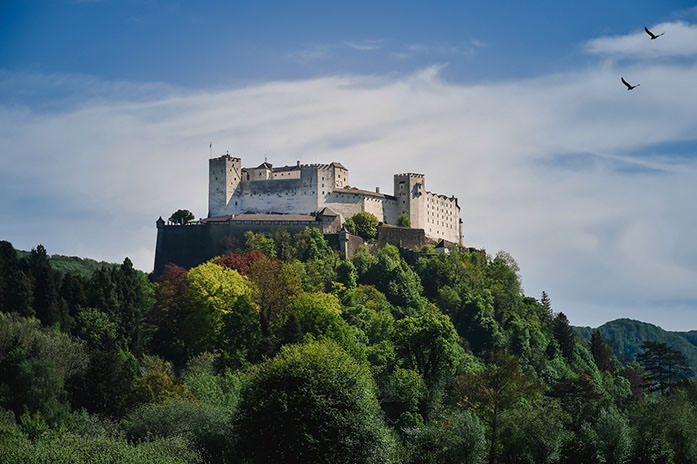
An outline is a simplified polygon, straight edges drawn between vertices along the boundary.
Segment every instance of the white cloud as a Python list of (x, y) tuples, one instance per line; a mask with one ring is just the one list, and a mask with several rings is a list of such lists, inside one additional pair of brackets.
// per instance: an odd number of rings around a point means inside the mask
[(357, 50), (362, 51), (371, 51), (379, 49), (384, 40), (379, 39), (377, 40), (372, 40), (352, 41), (348, 41), (344, 43), (347, 47)]
[(585, 49), (588, 53), (618, 58), (649, 59), (659, 57), (683, 57), (697, 55), (697, 25), (678, 21), (657, 24), (648, 28), (655, 34), (665, 33), (659, 38), (652, 41), (642, 28), (631, 34), (598, 38), (588, 41), (585, 45)]
[[(697, 229), (694, 179), (697, 163), (694, 157), (666, 158), (666, 153), (632, 155), (653, 145), (695, 138), (697, 126), (697, 67), (693, 64), (668, 65), (660, 63), (622, 68), (643, 84), (637, 91), (626, 92), (618, 81), (618, 70), (608, 63), (586, 70), (498, 84), (460, 85), (441, 81), (435, 67), (404, 76), (345, 76), (265, 83), (222, 91), (174, 93), (147, 101), (127, 102), (116, 95), (60, 112), (44, 113), (17, 107), (0, 107), (0, 151), (4, 178), (18, 181), (11, 198), (0, 199), (0, 236), (25, 249), (43, 241), (51, 251), (119, 261), (128, 254), (141, 269), (151, 270), (155, 240), (154, 220), (184, 206), (199, 216), (206, 215), (208, 142), (231, 149), (247, 165), (257, 164), (267, 152), (276, 164), (338, 160), (350, 168), (350, 183), (361, 187), (390, 186), (392, 173), (403, 171), (425, 172), (429, 190), (460, 197), (466, 245), (486, 248), (491, 253), (504, 248), (520, 261), (526, 293), (538, 296), (543, 288), (551, 294), (557, 310), (564, 310), (575, 324), (597, 324), (621, 314), (673, 327), (685, 326), (685, 310), (650, 312), (651, 303), (670, 300), (697, 300), (697, 246), (691, 232)], [(42, 199), (31, 210), (9, 215), (3, 204), (21, 203), (28, 195)], [(61, 217), (50, 213), (54, 204), (70, 206), (71, 213)]]

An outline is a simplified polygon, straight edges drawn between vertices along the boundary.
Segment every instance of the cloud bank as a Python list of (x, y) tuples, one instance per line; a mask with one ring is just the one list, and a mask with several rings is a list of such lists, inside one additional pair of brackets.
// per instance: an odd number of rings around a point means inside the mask
[(349, 75), (264, 83), (218, 91), (168, 91), (149, 100), (131, 100), (116, 90), (65, 109), (47, 112), (20, 105), (0, 105), (0, 237), (26, 249), (43, 242), (51, 252), (119, 261), (129, 255), (140, 269), (152, 270), (157, 217), (185, 207), (200, 217), (206, 214), (208, 143), (212, 141), (216, 155), (228, 151), (243, 158), (243, 165), (258, 165), (266, 155), (273, 164), (340, 161), (350, 169), (350, 185), (389, 192), (394, 172), (424, 172), (428, 189), (460, 198), (466, 245), (486, 248), (489, 253), (507, 249), (520, 263), (526, 293), (537, 297), (544, 288), (551, 296), (555, 309), (566, 312), (574, 324), (595, 325), (617, 317), (633, 317), (676, 329), (695, 329), (697, 261), (695, 194), (696, 157), (676, 152), (676, 146), (694, 146), (697, 130), (697, 66), (695, 62), (651, 63), (643, 62), (624, 64), (621, 71), (642, 83), (641, 91), (626, 92), (619, 82), (620, 70), (610, 63), (522, 81), (464, 85), (443, 81), (434, 67), (406, 75), (374, 76)]
[(585, 48), (588, 53), (618, 58), (648, 59), (662, 57), (685, 57), (697, 55), (697, 25), (678, 21), (658, 24), (648, 27), (655, 35), (663, 33), (666, 35), (655, 40), (651, 40), (649, 36), (642, 29), (632, 34), (617, 36), (596, 38), (586, 43)]

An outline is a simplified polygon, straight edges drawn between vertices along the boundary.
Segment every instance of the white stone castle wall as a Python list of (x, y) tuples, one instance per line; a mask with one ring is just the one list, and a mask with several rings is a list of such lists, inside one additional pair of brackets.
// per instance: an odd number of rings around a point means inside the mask
[(425, 226), (423, 227), (427, 236), (439, 239), (444, 239), (451, 242), (459, 243), (459, 221), (460, 213), (456, 199), (446, 197), (429, 192), (426, 192), (425, 199)]
[(410, 219), (412, 227), (424, 229), (427, 237), (436, 240), (444, 239), (450, 242), (460, 243), (460, 212), (456, 199), (425, 191), (425, 177), (419, 174), (399, 174), (394, 176), (394, 198), (350, 191), (333, 191), (348, 185), (348, 170), (339, 168), (335, 165), (303, 165), (298, 169), (275, 172), (258, 168), (241, 169), (241, 159), (224, 156), (209, 160), (209, 216), (235, 215), (246, 212), (265, 213), (269, 212), (307, 214), (320, 210), (326, 206), (347, 218), (361, 211), (366, 211), (374, 215), (381, 221), (388, 224), (396, 224), (399, 216), (404, 215)]

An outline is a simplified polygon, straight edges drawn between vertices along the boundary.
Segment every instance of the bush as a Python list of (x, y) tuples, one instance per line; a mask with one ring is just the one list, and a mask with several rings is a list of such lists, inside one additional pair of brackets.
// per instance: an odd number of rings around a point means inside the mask
[(105, 437), (91, 438), (71, 433), (56, 431), (47, 433), (33, 441), (15, 428), (0, 429), (0, 454), (3, 464), (40, 464), (49, 463), (72, 464), (129, 464), (138, 463), (161, 464), (190, 464), (202, 462), (200, 455), (181, 437), (176, 437), (146, 441), (132, 445), (122, 438)]
[(127, 416), (122, 423), (122, 427), (130, 440), (137, 442), (153, 437), (162, 439), (182, 437), (197, 447), (207, 462), (225, 463), (225, 457), (234, 454), (230, 438), (232, 434), (232, 410), (228, 408), (185, 399), (173, 399), (159, 404), (147, 404), (140, 407)]
[(329, 343), (311, 343), (304, 345), (291, 345), (284, 347), (276, 357), (253, 368), (243, 387), (239, 413), (239, 430), (241, 450), (250, 463), (292, 462), (333, 463), (384, 463), (393, 460), (393, 440), (381, 419), (373, 382), (369, 371), (336, 345)]

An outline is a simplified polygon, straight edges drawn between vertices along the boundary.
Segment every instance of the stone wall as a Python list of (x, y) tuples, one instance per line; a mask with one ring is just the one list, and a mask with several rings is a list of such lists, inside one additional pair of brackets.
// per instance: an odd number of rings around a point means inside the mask
[[(336, 235), (341, 225), (337, 218), (319, 216), (318, 220), (298, 221), (237, 221), (200, 223), (185, 225), (162, 225), (158, 227), (153, 277), (159, 277), (167, 264), (172, 263), (188, 269), (196, 266), (224, 253), (232, 252), (244, 244), (244, 233), (248, 231), (269, 234), (278, 229), (284, 229), (292, 234), (303, 231), (307, 227), (319, 228), (324, 233), (328, 232)], [(349, 244), (349, 248), (356, 247), (355, 240)]]
[(286, 224), (247, 224), (231, 222), (184, 225), (168, 225), (158, 228), (154, 268), (154, 278), (159, 277), (167, 264), (172, 263), (188, 269), (196, 266), (224, 253), (233, 251), (244, 243), (244, 233), (249, 230), (256, 232), (270, 233), (279, 228), (283, 228), (292, 233), (297, 233), (308, 227), (318, 227), (318, 222), (298, 222)]
[(432, 243), (427, 239), (423, 229), (406, 228), (400, 227), (382, 226), (378, 228), (378, 246), (383, 247), (386, 243), (403, 248), (420, 249), (427, 244)]

